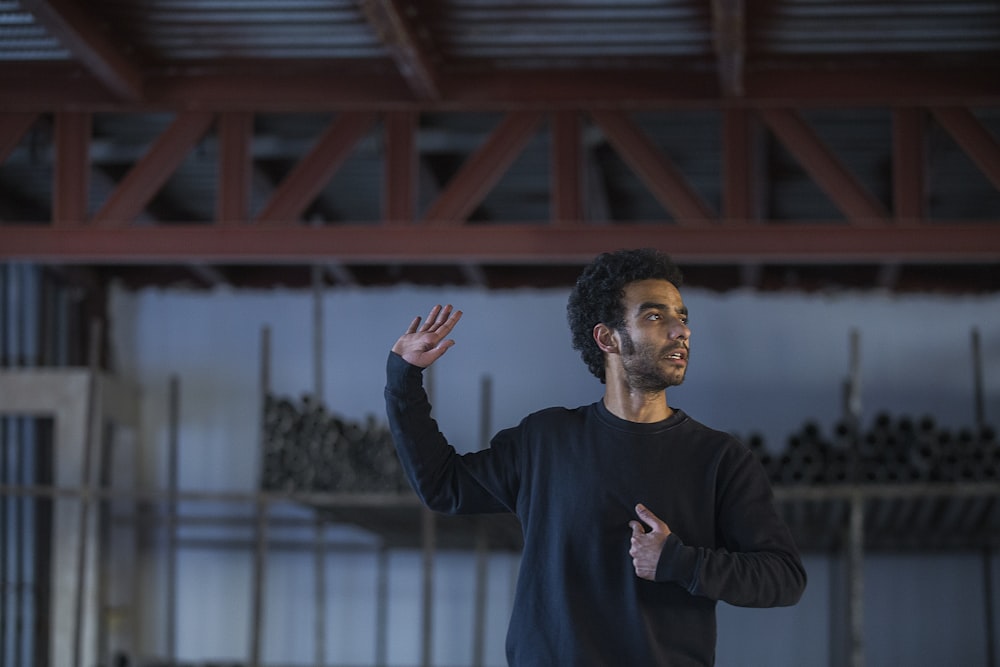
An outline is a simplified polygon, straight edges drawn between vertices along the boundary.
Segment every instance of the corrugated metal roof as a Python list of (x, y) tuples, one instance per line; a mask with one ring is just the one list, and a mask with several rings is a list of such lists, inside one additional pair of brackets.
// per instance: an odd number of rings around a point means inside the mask
[(32, 14), (22, 9), (17, 1), (0, 1), (0, 60), (38, 61), (65, 60), (70, 59), (70, 52), (38, 22)]

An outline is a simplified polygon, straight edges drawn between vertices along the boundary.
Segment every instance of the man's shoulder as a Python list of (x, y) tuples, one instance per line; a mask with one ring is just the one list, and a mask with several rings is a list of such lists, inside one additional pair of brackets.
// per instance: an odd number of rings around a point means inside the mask
[(739, 451), (746, 449), (745, 445), (734, 434), (714, 428), (696, 420), (686, 413), (682, 413), (683, 420), (680, 424), (694, 435), (705, 442), (722, 449), (735, 449)]
[(539, 428), (552, 427), (564, 427), (585, 421), (589, 412), (593, 409), (593, 405), (584, 405), (573, 408), (558, 406), (547, 407), (531, 413), (524, 418), (523, 423), (528, 426)]

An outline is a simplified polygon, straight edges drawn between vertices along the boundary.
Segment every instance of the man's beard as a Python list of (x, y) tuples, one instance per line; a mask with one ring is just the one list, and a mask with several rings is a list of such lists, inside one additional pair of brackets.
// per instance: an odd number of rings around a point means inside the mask
[(646, 392), (658, 392), (663, 391), (669, 387), (679, 385), (683, 382), (686, 371), (686, 365), (682, 367), (674, 367), (665, 370), (660, 364), (664, 357), (678, 348), (676, 345), (660, 349), (651, 344), (636, 345), (625, 327), (619, 330), (622, 337), (622, 363), (629, 386), (633, 389)]

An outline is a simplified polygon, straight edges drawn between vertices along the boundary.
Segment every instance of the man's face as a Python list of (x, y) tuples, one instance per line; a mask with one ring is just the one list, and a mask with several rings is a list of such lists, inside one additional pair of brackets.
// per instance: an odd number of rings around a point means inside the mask
[(627, 285), (624, 292), (625, 326), (620, 330), (622, 363), (629, 386), (640, 391), (656, 392), (682, 383), (686, 374), (689, 352), (690, 330), (687, 325), (687, 311), (679, 292), (673, 284), (663, 280), (642, 280)]

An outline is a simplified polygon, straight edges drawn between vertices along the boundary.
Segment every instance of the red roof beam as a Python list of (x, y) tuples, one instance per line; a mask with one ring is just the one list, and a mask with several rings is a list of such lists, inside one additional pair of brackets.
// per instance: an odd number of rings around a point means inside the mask
[(65, 0), (20, 0), (21, 7), (28, 11), (90, 72), (106, 87), (115, 94), (126, 101), (136, 101), (142, 98), (143, 81), (142, 73), (118, 48), (103, 29), (84, 8), (84, 4)]
[(978, 167), (997, 189), (1000, 189), (1000, 143), (967, 108), (945, 107), (931, 109), (935, 118), (950, 134), (966, 154)]
[(534, 134), (543, 117), (542, 112), (530, 111), (508, 113), (479, 149), (470, 156), (436, 199), (425, 212), (422, 219), (435, 226), (453, 226), (463, 223), (520, 154)]
[(888, 214), (883, 205), (868, 192), (863, 186), (842, 164), (834, 154), (795, 111), (788, 109), (760, 109), (758, 113), (765, 123), (820, 187), (853, 224), (879, 224), (888, 220)]
[(363, 137), (367, 135), (375, 121), (377, 114), (368, 112), (344, 112), (339, 114), (309, 152), (281, 182), (254, 222), (275, 222), (290, 224), (299, 219), (305, 210), (317, 197)]
[(681, 172), (632, 120), (622, 111), (591, 110), (590, 114), (604, 135), (657, 199), (674, 217), (678, 224), (685, 225), (703, 223), (718, 218), (713, 210), (689, 184)]
[(149, 149), (129, 171), (94, 216), (93, 223), (113, 226), (125, 226), (137, 218), (210, 128), (214, 120), (214, 114), (203, 112), (188, 112), (179, 114), (168, 128), (160, 135)]

